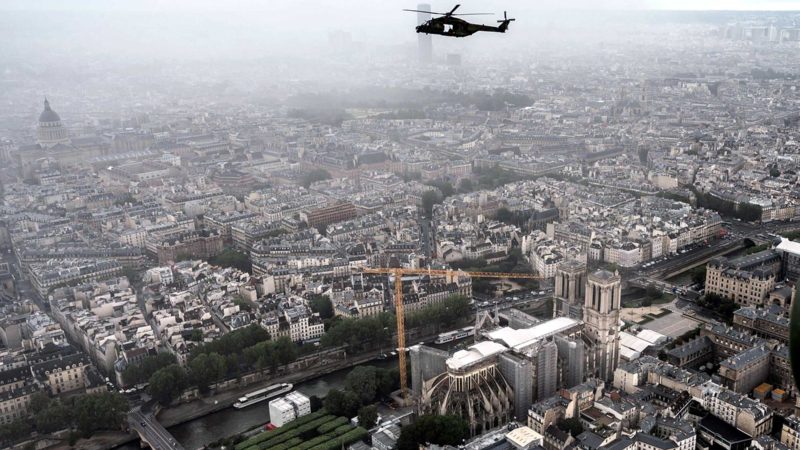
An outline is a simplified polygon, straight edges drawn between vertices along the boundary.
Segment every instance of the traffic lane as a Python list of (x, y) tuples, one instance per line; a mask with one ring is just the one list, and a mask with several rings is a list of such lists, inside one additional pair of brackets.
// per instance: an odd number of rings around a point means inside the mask
[(159, 424), (155, 420), (152, 416), (145, 415), (139, 411), (129, 413), (129, 423), (131, 427), (139, 432), (154, 449), (170, 449), (179, 447), (172, 444), (173, 437)]

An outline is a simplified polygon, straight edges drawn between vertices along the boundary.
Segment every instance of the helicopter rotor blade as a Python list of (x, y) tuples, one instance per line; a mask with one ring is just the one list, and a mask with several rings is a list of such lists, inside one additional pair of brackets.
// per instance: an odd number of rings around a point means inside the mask
[(464, 13), (462, 14), (450, 14), (450, 16), (468, 16), (487, 15), (494, 15), (494, 13)]
[(404, 9), (402, 11), (412, 12), (416, 12), (427, 13), (434, 15), (447, 15), (447, 13), (441, 13), (429, 11), (420, 10)]
[(456, 4), (452, 10), (448, 13), (446, 14), (449, 15), (453, 15), (454, 12), (461, 6), (460, 4)]

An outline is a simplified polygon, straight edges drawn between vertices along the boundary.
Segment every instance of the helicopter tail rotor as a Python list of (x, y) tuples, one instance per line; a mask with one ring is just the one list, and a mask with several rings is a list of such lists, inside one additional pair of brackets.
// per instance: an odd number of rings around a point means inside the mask
[(513, 18), (509, 19), (507, 16), (507, 12), (505, 10), (504, 12), (504, 19), (502, 20), (498, 20), (498, 24), (500, 22), (499, 31), (504, 32), (508, 29), (509, 23), (516, 20)]
[(507, 11), (504, 11), (504, 19), (496, 21), (499, 23), (515, 21), (517, 19), (513, 18), (509, 19), (507, 16)]

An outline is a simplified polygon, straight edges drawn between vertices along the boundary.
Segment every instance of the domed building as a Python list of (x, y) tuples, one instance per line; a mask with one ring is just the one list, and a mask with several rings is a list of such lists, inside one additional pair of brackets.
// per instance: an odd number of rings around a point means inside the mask
[(51, 109), (49, 102), (45, 97), (44, 104), (44, 109), (39, 117), (39, 123), (37, 131), (37, 140), (40, 146), (46, 148), (50, 148), (60, 144), (69, 144), (70, 140), (68, 136), (67, 130), (62, 123), (59, 115)]

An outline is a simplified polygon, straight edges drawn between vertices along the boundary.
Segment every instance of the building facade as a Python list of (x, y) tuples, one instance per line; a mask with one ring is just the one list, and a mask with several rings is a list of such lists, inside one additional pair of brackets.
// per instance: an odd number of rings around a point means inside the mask
[(588, 276), (583, 313), (585, 327), (583, 336), (586, 342), (587, 364), (587, 374), (607, 381), (612, 379), (619, 359), (619, 320), (621, 300), (621, 279), (618, 273), (614, 273), (604, 270), (598, 270)]

